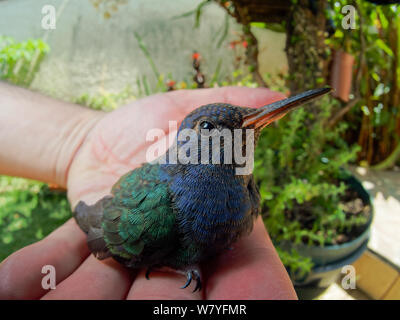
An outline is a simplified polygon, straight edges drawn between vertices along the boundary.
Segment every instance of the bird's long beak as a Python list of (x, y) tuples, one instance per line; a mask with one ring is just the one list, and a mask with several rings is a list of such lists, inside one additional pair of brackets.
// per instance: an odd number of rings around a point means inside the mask
[(262, 129), (267, 126), (271, 123), (283, 117), (287, 113), (292, 110), (301, 105), (314, 99), (330, 92), (332, 88), (326, 87), (325, 88), (313, 89), (296, 95), (283, 100), (281, 100), (257, 109), (249, 114), (245, 115), (243, 119), (242, 128), (246, 128), (251, 126), (255, 129)]

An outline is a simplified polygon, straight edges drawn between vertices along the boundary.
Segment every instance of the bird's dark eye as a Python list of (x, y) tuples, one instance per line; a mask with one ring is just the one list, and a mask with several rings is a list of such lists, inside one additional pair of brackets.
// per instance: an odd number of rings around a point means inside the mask
[(200, 128), (202, 129), (206, 129), (211, 130), (215, 128), (215, 127), (211, 122), (207, 121), (202, 121), (200, 124)]

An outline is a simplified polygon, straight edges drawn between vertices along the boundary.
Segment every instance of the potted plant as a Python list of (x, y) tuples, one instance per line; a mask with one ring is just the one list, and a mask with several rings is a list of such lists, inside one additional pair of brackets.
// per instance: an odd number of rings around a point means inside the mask
[(338, 98), (345, 102), (348, 102), (350, 97), (352, 81), (353, 73), (353, 67), (355, 59), (353, 55), (343, 50), (335, 50), (333, 57), (332, 65), (331, 70), (331, 75), (330, 79), (333, 90), (333, 95)]
[[(366, 248), (373, 211), (370, 199), (360, 182), (343, 169), (349, 161), (355, 159), (359, 147), (349, 147), (340, 135), (347, 127), (346, 123), (340, 122), (332, 129), (327, 130), (327, 123), (333, 111), (339, 107), (339, 101), (329, 96), (316, 101), (312, 108), (301, 108), (291, 113), (262, 133), (255, 155), (255, 175), (261, 195), (262, 213), (265, 224), (281, 258), (296, 286), (312, 285), (326, 287), (333, 282), (343, 266), (352, 263)], [(214, 81), (213, 85), (243, 85), (253, 87), (258, 87), (252, 74), (238, 70), (233, 73), (233, 81)], [(270, 89), (287, 93), (287, 89), (283, 87), (284, 79), (278, 76), (265, 77)], [(216, 75), (207, 79), (218, 79)]]
[(265, 224), (282, 260), (288, 271), (295, 286), (327, 287), (337, 278), (343, 266), (353, 263), (366, 248), (373, 212), (371, 200), (359, 181), (343, 168), (355, 157), (359, 147), (349, 147), (339, 135), (347, 128), (347, 123), (341, 123), (331, 130), (326, 130), (326, 123), (330, 116), (330, 112), (339, 102), (331, 97), (326, 97), (316, 102), (320, 112), (316, 114), (307, 111), (307, 107), (299, 109), (263, 133), (260, 139), (255, 158), (255, 174), (261, 195), (262, 213)]

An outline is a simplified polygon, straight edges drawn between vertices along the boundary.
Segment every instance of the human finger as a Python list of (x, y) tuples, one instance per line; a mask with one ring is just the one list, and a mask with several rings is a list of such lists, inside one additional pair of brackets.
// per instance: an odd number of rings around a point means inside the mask
[(134, 273), (123, 266), (113, 259), (107, 259), (103, 261), (98, 260), (91, 254), (80, 266), (76, 271), (58, 285), (55, 290), (49, 292), (41, 298), (45, 300), (51, 299), (64, 300), (87, 300), (95, 299), (108, 300), (125, 299), (134, 277)]
[(234, 245), (232, 250), (227, 250), (217, 257), (213, 263), (207, 265), (206, 271), (208, 278), (206, 289), (206, 299), (297, 299), (297, 297), (289, 277), (267, 233), (260, 216), (256, 222), (252, 234), (241, 239)]
[(60, 282), (69, 276), (82, 262), (89, 254), (86, 242), (86, 237), (72, 219), (40, 241), (16, 251), (2, 262), (0, 266), (0, 299), (38, 299), (48, 291), (42, 287), (42, 280), (45, 275), (41, 272), (43, 267), (49, 265), (54, 266), (56, 273), (56, 283)]

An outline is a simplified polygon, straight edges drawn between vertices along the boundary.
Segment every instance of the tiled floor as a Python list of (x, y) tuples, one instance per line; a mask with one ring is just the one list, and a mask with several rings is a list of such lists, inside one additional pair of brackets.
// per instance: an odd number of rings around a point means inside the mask
[[(368, 247), (395, 265), (400, 267), (400, 169), (388, 171), (376, 171), (359, 167), (352, 167), (351, 170), (356, 177), (362, 181), (364, 187), (372, 196), (375, 210), (375, 214), (372, 226), (370, 241)], [(323, 300), (360, 300), (371, 299), (359, 290), (345, 290), (341, 287), (340, 282), (333, 284), (317, 298)]]
[(370, 298), (361, 291), (357, 289), (351, 289), (345, 290), (340, 286), (340, 282), (338, 282), (333, 284), (317, 298), (320, 300), (370, 300)]
[(372, 195), (375, 210), (375, 214), (372, 226), (372, 231), (370, 241), (368, 247), (396, 265), (400, 267), (400, 170), (380, 171), (369, 170), (361, 167), (351, 169), (356, 177), (362, 181), (364, 188)]

